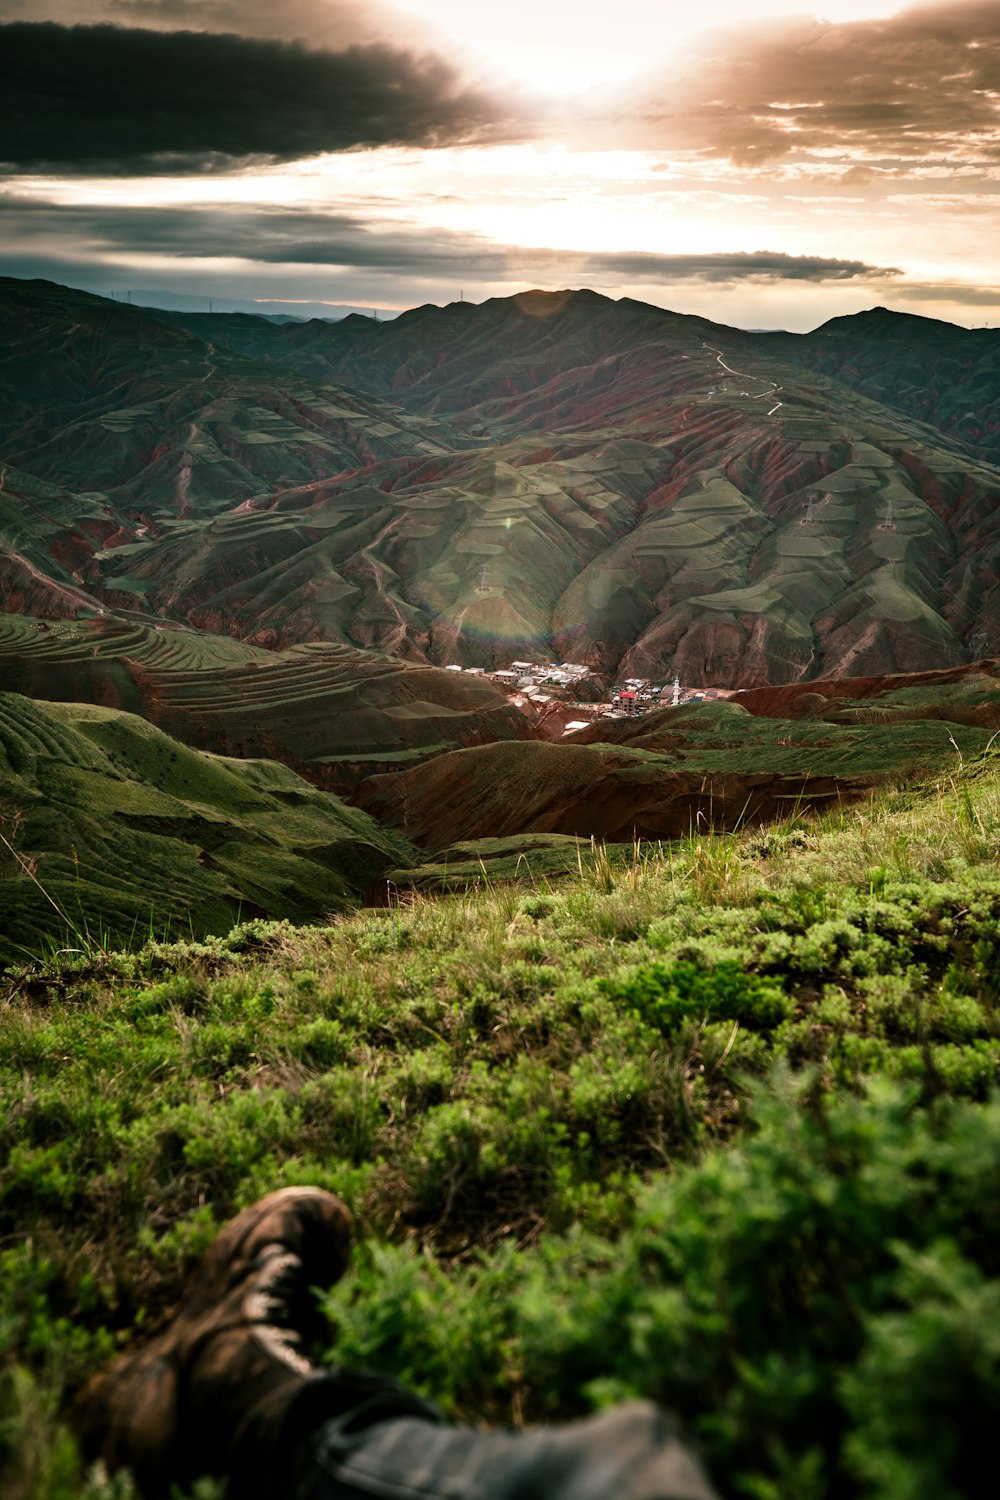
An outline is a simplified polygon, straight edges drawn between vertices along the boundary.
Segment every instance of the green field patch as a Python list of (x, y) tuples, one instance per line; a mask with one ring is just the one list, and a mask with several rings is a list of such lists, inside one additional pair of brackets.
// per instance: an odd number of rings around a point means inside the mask
[[(671, 750), (658, 752), (664, 764), (690, 771), (752, 773), (756, 771), (896, 779), (958, 766), (958, 755), (971, 759), (987, 751), (991, 741), (990, 728), (924, 719), (904, 719), (888, 713), (882, 723), (870, 704), (837, 701), (822, 721), (769, 719), (748, 715), (736, 699), (685, 705), (658, 711), (644, 721), (648, 753), (656, 756), (657, 736), (668, 733), (672, 738)], [(644, 747), (642, 720), (629, 747), (631, 751)]]

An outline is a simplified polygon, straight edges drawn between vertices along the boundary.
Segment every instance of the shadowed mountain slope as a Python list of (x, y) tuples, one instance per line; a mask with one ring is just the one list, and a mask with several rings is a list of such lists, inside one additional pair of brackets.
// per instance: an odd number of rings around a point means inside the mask
[(822, 806), (864, 792), (867, 784), (811, 775), (719, 774), (708, 781), (702, 773), (673, 768), (662, 758), (610, 747), (538, 743), (514, 747), (497, 745), (445, 755), (411, 772), (372, 777), (356, 794), (359, 805), (421, 847), (434, 852), (464, 840), (548, 833), (619, 842), (684, 838), (693, 831), (726, 828), (773, 819), (789, 809)]
[(995, 462), (1000, 458), (1000, 330), (984, 328), (966, 329), (938, 320), (900, 313), (881, 307), (857, 315), (833, 319), (806, 336), (775, 335), (770, 341), (780, 356), (836, 378), (855, 390), (906, 415), (931, 424), (971, 454)]
[(532, 292), (475, 304), (460, 302), (441, 307), (429, 304), (411, 310), (385, 324), (353, 315), (335, 324), (317, 320), (301, 325), (263, 325), (263, 320), (229, 319), (227, 315), (157, 315), (204, 338), (224, 340), (233, 351), (283, 364), (309, 377), (340, 380), (420, 412), (458, 414), (497, 398), (527, 395), (572, 371), (591, 369), (612, 355), (647, 346), (699, 347), (700, 341), (724, 329), (708, 320), (677, 314), (627, 299), (616, 302), (597, 293), (586, 291)]
[[(862, 795), (879, 781), (926, 774), (956, 760), (956, 745), (966, 757), (986, 751), (991, 728), (978, 722), (934, 722), (936, 716), (855, 718), (845, 713), (842, 722), (806, 723), (752, 715), (735, 702), (718, 701), (661, 709), (636, 720), (602, 721), (555, 744), (489, 745), (444, 755), (410, 771), (374, 776), (357, 790), (356, 800), (381, 822), (395, 828), (420, 847), (435, 851), (468, 839), (535, 834), (570, 835), (614, 841), (684, 838), (705, 832), (764, 822)], [(1000, 708), (1000, 694), (991, 680), (989, 694), (994, 715)]]
[(83, 585), (83, 574), (95, 552), (121, 532), (125, 519), (101, 494), (72, 492), (0, 461), (0, 600), (6, 612), (36, 615), (48, 619), (69, 618), (99, 609), (97, 602)]
[(134, 518), (150, 525), (157, 517), (213, 513), (259, 490), (262, 484), (284, 484), (332, 473), (391, 454), (443, 451), (448, 445), (428, 435), (431, 428), (357, 391), (307, 384), (287, 370), (239, 358), (181, 330), (168, 328), (142, 310), (46, 283), (0, 279), (0, 457), (55, 485), (106, 492)]

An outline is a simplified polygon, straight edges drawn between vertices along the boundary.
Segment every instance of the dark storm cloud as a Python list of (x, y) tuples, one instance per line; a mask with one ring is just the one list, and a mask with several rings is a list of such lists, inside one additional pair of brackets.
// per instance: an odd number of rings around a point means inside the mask
[(384, 44), (354, 45), (341, 52), (312, 51), (297, 43), (213, 33), (151, 31), (106, 25), (67, 27), (52, 23), (0, 25), (0, 53), (4, 58), (4, 83), (0, 98), (0, 154), (10, 167), (35, 170), (48, 167), (115, 172), (187, 169), (237, 160), (285, 161), (323, 152), (389, 145), (432, 146), (512, 136), (511, 122), (487, 95), (464, 86), (453, 68), (439, 56), (417, 55)]
[(108, 256), (152, 255), (176, 258), (235, 258), (258, 264), (349, 268), (396, 276), (423, 277), (464, 274), (486, 279), (512, 278), (548, 280), (566, 274), (577, 280), (661, 282), (822, 282), (872, 279), (897, 275), (897, 271), (854, 260), (764, 252), (693, 255), (625, 253), (587, 253), (514, 247), (445, 231), (394, 224), (366, 225), (350, 215), (260, 208), (102, 208), (86, 205), (62, 205), (0, 195), (0, 226), (8, 256), (48, 255), (59, 242), (87, 254), (96, 263)]
[(398, 272), (435, 271), (465, 265), (490, 272), (503, 268), (502, 249), (455, 235), (381, 224), (369, 227), (350, 214), (266, 208), (103, 207), (91, 205), (58, 204), (0, 194), (0, 237), (10, 253), (43, 252), (62, 243), (93, 257), (151, 255), (180, 259), (240, 259), (260, 264), (343, 266)]
[(906, 10), (888, 19), (836, 25), (816, 22), (779, 23), (701, 41), (687, 74), (649, 96), (638, 112), (645, 116), (645, 140), (728, 158), (747, 167), (795, 156), (879, 156), (895, 167), (933, 162), (946, 166), (1000, 163), (1000, 4), (958, 2)]
[(109, 22), (167, 30), (186, 29), (308, 41), (312, 46), (336, 50), (360, 41), (384, 40), (399, 33), (400, 17), (387, 13), (380, 0), (0, 0), (0, 18), (7, 20), (45, 20), (68, 24)]

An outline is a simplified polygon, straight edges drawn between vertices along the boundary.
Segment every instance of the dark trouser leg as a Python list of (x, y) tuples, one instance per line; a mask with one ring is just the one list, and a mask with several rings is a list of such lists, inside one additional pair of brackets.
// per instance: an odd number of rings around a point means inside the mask
[(296, 1500), (717, 1500), (696, 1456), (680, 1440), (673, 1420), (650, 1403), (636, 1401), (579, 1422), (518, 1432), (481, 1432), (408, 1416), (367, 1422), (361, 1413), (328, 1418), (297, 1451), (295, 1488), (286, 1492)]

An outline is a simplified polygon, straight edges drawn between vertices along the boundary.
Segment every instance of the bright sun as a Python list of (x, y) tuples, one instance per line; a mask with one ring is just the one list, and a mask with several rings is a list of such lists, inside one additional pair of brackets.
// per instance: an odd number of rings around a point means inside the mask
[(485, 58), (492, 70), (545, 95), (559, 97), (618, 87), (630, 78), (669, 58), (690, 36), (708, 29), (751, 24), (757, 20), (785, 16), (811, 16), (834, 22), (884, 17), (904, 8), (902, 0), (714, 0), (700, 7), (687, 0), (625, 0), (611, 8), (605, 0), (505, 0), (502, 6), (470, 6), (467, 0), (397, 0), (397, 9), (417, 15), (440, 30), (461, 52), (461, 59), (481, 74)]

